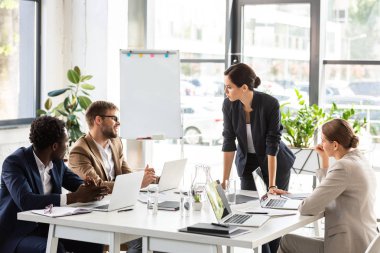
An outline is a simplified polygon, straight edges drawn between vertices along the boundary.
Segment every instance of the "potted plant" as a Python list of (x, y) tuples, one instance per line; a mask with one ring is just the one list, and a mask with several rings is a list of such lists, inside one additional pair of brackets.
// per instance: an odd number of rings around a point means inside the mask
[(193, 210), (196, 211), (200, 211), (202, 209), (201, 194), (193, 192), (192, 197), (193, 195)]
[[(312, 147), (314, 143), (314, 138), (318, 128), (324, 124), (324, 123), (333, 118), (341, 118), (349, 121), (353, 121), (353, 126), (355, 133), (359, 133), (361, 129), (365, 127), (367, 122), (365, 118), (362, 120), (355, 118), (355, 112), (354, 108), (340, 110), (334, 102), (330, 109), (324, 109), (315, 104), (309, 105), (304, 99), (301, 93), (296, 88), (295, 91), (299, 106), (299, 110), (292, 110), (284, 107), (290, 103), (281, 104), (281, 122), (284, 127), (284, 138), (289, 144), (296, 157), (295, 165), (293, 167), (296, 173), (307, 172), (314, 173), (315, 168), (319, 167), (319, 160), (317, 154), (313, 154), (313, 150)], [(309, 162), (314, 165), (316, 161), (318, 165), (314, 166), (309, 170), (307, 165)]]
[[(68, 84), (66, 88), (55, 90), (48, 92), (48, 97), (44, 104), (44, 109), (37, 109), (37, 116), (45, 115), (49, 115), (61, 118), (65, 122), (69, 138), (69, 146), (85, 133), (81, 129), (80, 116), (88, 107), (92, 103), (89, 92), (90, 91), (96, 88), (92, 85), (86, 82), (93, 77), (90, 75), (82, 75), (80, 68), (76, 65), (73, 69), (69, 69), (67, 73), (67, 77), (70, 83)], [(53, 108), (53, 102), (52, 97), (56, 97), (64, 94), (63, 101)]]

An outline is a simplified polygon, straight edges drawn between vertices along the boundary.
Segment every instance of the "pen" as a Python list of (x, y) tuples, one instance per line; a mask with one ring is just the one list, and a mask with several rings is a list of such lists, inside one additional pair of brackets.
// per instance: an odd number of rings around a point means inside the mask
[(284, 195), (280, 195), (281, 198), (288, 199), (288, 200), (292, 198), (290, 198)]
[(140, 137), (135, 140), (150, 140), (153, 138), (151, 137)]
[(214, 223), (210, 223), (213, 225), (227, 228), (230, 226), (228, 224)]
[(129, 208), (120, 210), (116, 211), (119, 213), (121, 212), (124, 212), (133, 210), (133, 208)]
[(244, 213), (251, 214), (268, 214), (268, 212), (257, 212), (253, 211), (251, 212), (249, 211)]

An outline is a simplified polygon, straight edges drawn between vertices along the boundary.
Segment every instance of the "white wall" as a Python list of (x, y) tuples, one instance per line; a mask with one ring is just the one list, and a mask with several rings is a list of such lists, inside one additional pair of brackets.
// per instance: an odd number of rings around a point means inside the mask
[(91, 93), (92, 100), (98, 100), (100, 99), (112, 101), (119, 104), (119, 63), (119, 48), (126, 48), (127, 42), (127, 21), (128, 1), (122, 0), (103, 1), (87, 0), (51, 0), (42, 2), (43, 7), (42, 30), (42, 102), (45, 101), (47, 92), (53, 89), (64, 87), (67, 82), (66, 73), (68, 69), (78, 65), (84, 73), (94, 75), (90, 82), (97, 88)]
[[(42, 65), (41, 82), (41, 101), (43, 105), (49, 91), (64, 87), (68, 83), (66, 75), (67, 70), (77, 65), (82, 69), (83, 73), (93, 75), (91, 82), (96, 88), (91, 94), (92, 100), (109, 100), (119, 105), (119, 48), (127, 48), (127, 25), (128, 1), (124, 0), (48, 0), (42, 1), (41, 54)], [(29, 145), (28, 135), (30, 130), (28, 125), (12, 129), (0, 129), (0, 173), (3, 160), (18, 147)]]

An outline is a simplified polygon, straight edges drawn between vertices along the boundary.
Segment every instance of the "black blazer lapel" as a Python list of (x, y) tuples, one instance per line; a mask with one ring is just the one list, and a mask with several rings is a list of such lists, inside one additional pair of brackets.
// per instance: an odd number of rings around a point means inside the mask
[(32, 182), (34, 187), (33, 191), (38, 191), (38, 193), (43, 195), (44, 194), (43, 187), (40, 174), (38, 169), (36, 161), (33, 153), (33, 149), (31, 145), (26, 151), (25, 153), (26, 155), (26, 166), (28, 166), (29, 167), (32, 174), (33, 182)]

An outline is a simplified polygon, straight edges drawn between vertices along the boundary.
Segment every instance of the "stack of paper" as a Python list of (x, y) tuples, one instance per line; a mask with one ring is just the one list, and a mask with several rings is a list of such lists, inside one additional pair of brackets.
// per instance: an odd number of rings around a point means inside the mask
[(59, 217), (73, 215), (86, 213), (90, 213), (92, 211), (91, 210), (86, 208), (66, 207), (52, 207), (51, 210), (42, 209), (38, 210), (33, 210), (30, 212), (37, 214), (52, 217)]

